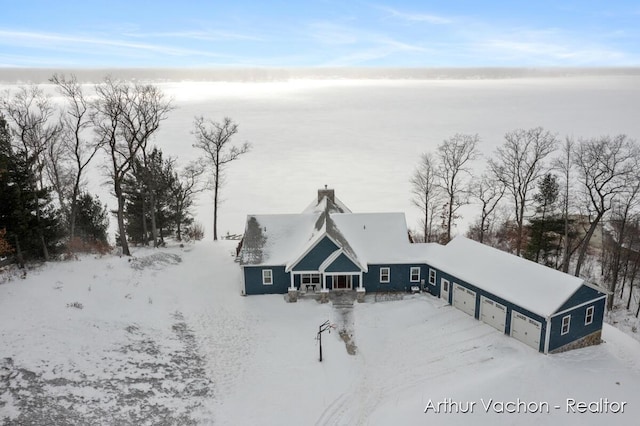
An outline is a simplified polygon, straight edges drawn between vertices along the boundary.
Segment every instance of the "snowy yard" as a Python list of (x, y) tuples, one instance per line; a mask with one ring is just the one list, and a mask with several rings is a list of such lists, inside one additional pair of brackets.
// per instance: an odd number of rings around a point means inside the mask
[[(288, 305), (282, 296), (239, 296), (240, 271), (232, 256), (234, 242), (202, 242), (184, 247), (135, 251), (133, 260), (111, 256), (48, 264), (28, 272), (27, 278), (0, 276), (0, 315), (0, 424), (202, 424), (329, 425), (374, 424), (460, 424), (472, 421), (482, 424), (636, 425), (640, 414), (640, 343), (608, 325), (604, 328), (602, 345), (556, 355), (544, 355), (428, 295), (405, 295), (404, 300), (378, 301), (369, 295), (366, 303), (339, 309), (307, 299)], [(609, 413), (567, 413), (567, 400), (590, 402), (602, 399), (608, 401)], [(317, 329), (327, 318), (338, 326), (334, 333), (323, 335), (324, 362), (318, 362)], [(614, 403), (626, 402), (623, 413), (613, 413)], [(356, 355), (350, 355), (343, 339), (351, 340)], [(497, 412), (515, 407), (519, 414)], [(602, 410), (606, 403), (589, 407)]]

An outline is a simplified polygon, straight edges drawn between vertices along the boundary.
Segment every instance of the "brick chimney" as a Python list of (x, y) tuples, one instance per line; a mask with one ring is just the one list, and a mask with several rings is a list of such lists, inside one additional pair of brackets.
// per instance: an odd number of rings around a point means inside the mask
[(319, 189), (318, 192), (318, 202), (320, 202), (324, 197), (328, 197), (331, 202), (335, 202), (335, 193), (333, 189), (328, 189), (326, 184), (324, 189)]

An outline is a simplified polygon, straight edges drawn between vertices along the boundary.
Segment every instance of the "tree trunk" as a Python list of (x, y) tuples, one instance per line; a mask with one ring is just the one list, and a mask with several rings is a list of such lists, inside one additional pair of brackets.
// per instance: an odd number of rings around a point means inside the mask
[(485, 229), (486, 217), (483, 212), (481, 219), (480, 227), (479, 242), (483, 244)]
[(213, 231), (213, 235), (214, 241), (218, 241), (217, 230), (217, 223), (218, 203), (219, 181), (218, 177), (218, 173), (216, 170), (216, 173), (214, 185), (214, 208)]
[(426, 203), (425, 202), (425, 207), (424, 226), (424, 241), (425, 243), (429, 242), (429, 222), (428, 207)]
[(45, 239), (43, 234), (41, 230), (40, 231), (40, 237), (42, 245), (44, 259), (48, 262), (49, 260), (49, 254)]
[(146, 219), (147, 211), (146, 197), (142, 193), (142, 218), (141, 216), (142, 224), (142, 244), (145, 246), (149, 245), (148, 244), (148, 234), (147, 223)]
[(152, 235), (154, 243), (154, 247), (158, 247), (159, 242), (158, 239), (158, 232), (156, 220), (156, 209), (155, 196), (154, 191), (151, 191), (149, 195), (150, 195), (151, 224), (152, 230)]
[(115, 186), (115, 191), (118, 202), (117, 219), (119, 232), (119, 236), (123, 255), (130, 256), (130, 252), (126, 236), (124, 221), (124, 198), (118, 182)]
[(596, 229), (603, 214), (599, 212), (595, 219), (591, 224), (583, 241), (579, 251), (579, 255), (574, 275), (577, 277), (579, 277), (582, 265), (586, 257), (586, 252), (589, 246), (590, 240), (594, 233)]
[(25, 268), (24, 258), (19, 241), (17, 236), (14, 237), (16, 249), (16, 258), (18, 262), (19, 267), (23, 269)]
[(448, 210), (447, 229), (447, 243), (452, 240), (451, 239), (451, 230), (453, 215), (453, 206), (454, 198), (455, 197), (451, 196), (449, 202)]
[(629, 294), (626, 309), (629, 311), (633, 293), (633, 285), (636, 275), (639, 263), (640, 263), (640, 255), (636, 255), (630, 281), (629, 284)]
[(517, 228), (516, 250), (516, 255), (519, 256), (521, 255), (521, 250), (523, 235), (524, 213), (524, 203), (521, 203), (519, 210), (519, 218), (517, 218), (517, 224), (518, 230)]
[(75, 225), (77, 213), (77, 195), (75, 192), (75, 188), (73, 198), (71, 204), (69, 222), (69, 228), (70, 240), (73, 240), (75, 236)]

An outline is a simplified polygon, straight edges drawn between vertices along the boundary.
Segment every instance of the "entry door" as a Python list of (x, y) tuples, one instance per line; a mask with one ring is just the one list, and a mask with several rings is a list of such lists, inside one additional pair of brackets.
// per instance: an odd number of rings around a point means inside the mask
[(448, 302), (449, 302), (450, 285), (449, 281), (443, 278), (442, 277), (441, 282), (440, 297)]
[(352, 283), (351, 278), (353, 278), (349, 275), (336, 275), (338, 276), (334, 276), (334, 284), (333, 288), (336, 289), (351, 289), (352, 287)]

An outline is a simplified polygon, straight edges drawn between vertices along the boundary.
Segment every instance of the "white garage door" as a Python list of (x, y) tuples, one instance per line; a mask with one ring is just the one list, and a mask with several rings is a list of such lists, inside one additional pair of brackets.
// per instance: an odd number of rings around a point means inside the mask
[(539, 350), (540, 339), (541, 335), (541, 323), (526, 316), (516, 311), (512, 311), (511, 318), (511, 336), (530, 346), (536, 350)]
[(498, 330), (504, 333), (505, 329), (507, 310), (505, 306), (481, 295), (480, 314), (480, 319), (484, 322), (492, 326)]
[(475, 316), (475, 311), (476, 293), (454, 282), (453, 291), (453, 305), (464, 312), (472, 316)]

